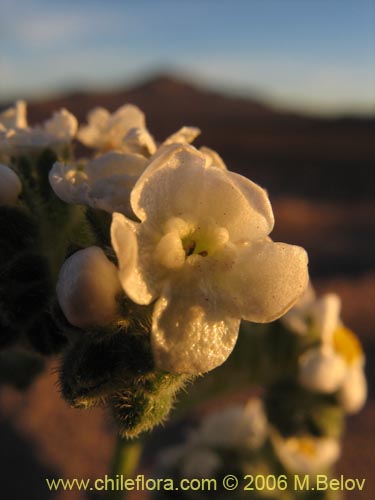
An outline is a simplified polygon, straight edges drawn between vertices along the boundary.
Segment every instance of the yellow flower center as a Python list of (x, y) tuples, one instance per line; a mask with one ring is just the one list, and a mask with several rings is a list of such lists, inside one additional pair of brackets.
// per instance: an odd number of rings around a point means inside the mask
[(191, 255), (198, 255), (205, 257), (213, 254), (228, 241), (228, 233), (226, 229), (218, 226), (213, 220), (206, 219), (194, 228), (194, 230), (181, 239), (184, 250), (187, 258)]
[(334, 332), (333, 337), (333, 346), (336, 352), (340, 354), (345, 360), (348, 364), (352, 364), (363, 356), (363, 352), (362, 347), (357, 336), (349, 329), (343, 326), (339, 326)]
[(295, 443), (293, 443), (295, 446), (296, 451), (297, 451), (302, 454), (309, 457), (314, 457), (316, 454), (316, 444), (315, 439), (312, 438), (308, 436), (302, 436), (304, 437), (295, 438)]

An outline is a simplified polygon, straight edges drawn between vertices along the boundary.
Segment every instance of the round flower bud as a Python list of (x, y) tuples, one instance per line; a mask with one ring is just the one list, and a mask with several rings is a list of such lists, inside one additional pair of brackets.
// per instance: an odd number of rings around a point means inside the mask
[(353, 414), (359, 411), (365, 404), (367, 397), (367, 384), (364, 372), (362, 366), (355, 366), (348, 369), (343, 383), (338, 394), (338, 399), (340, 404), (346, 413)]
[(116, 266), (108, 260), (101, 248), (93, 246), (77, 252), (67, 259), (61, 268), (56, 288), (57, 296), (60, 306), (66, 317), (71, 324), (80, 328), (86, 328), (94, 326), (103, 326), (115, 320), (117, 315), (117, 307), (116, 296), (121, 289)]
[(22, 188), (21, 182), (19, 178), (15, 172), (11, 169), (5, 165), (0, 164), (0, 205), (15, 205)]
[(309, 350), (301, 356), (299, 363), (299, 381), (304, 387), (310, 390), (325, 393), (331, 393), (337, 390), (343, 381), (346, 370), (346, 365), (344, 359), (339, 355), (335, 353), (333, 349), (321, 348), (316, 348)]

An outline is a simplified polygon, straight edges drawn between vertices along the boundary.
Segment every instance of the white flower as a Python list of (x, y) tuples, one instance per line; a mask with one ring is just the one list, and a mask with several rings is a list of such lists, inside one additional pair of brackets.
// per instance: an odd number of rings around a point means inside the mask
[(14, 205), (17, 201), (22, 189), (21, 181), (15, 172), (11, 169), (5, 165), (0, 164), (0, 205)]
[(210, 164), (204, 154), (187, 145), (173, 145), (168, 147), (153, 160), (137, 182), (131, 194), (131, 208), (142, 223), (135, 223), (118, 213), (114, 213), (111, 230), (112, 242), (119, 261), (120, 279), (124, 290), (133, 301), (140, 304), (148, 304), (156, 299), (152, 324), (152, 345), (155, 362), (159, 368), (172, 372), (198, 373), (208, 371), (223, 363), (234, 347), (241, 318), (257, 322), (272, 321), (284, 313), (304, 292), (308, 280), (306, 251), (299, 247), (273, 242), (267, 237), (273, 226), (273, 214), (266, 192), (246, 178)]
[(154, 141), (146, 129), (144, 113), (137, 107), (133, 105), (126, 104), (112, 114), (104, 108), (99, 107), (92, 110), (88, 116), (88, 124), (79, 128), (78, 138), (82, 143), (99, 151), (104, 152), (115, 150), (140, 153), (144, 152), (147, 157), (156, 151), (156, 147)]
[(134, 217), (130, 205), (130, 193), (137, 180), (147, 165), (147, 159), (137, 154), (128, 154), (112, 151), (98, 157), (84, 165), (71, 165), (60, 162), (55, 163), (49, 174), (50, 184), (57, 196), (67, 203), (81, 204), (105, 210), (111, 213), (117, 211), (125, 214), (130, 217)]
[(27, 124), (26, 109), (27, 109), (25, 101), (20, 100), (16, 102), (14, 107), (11, 107), (0, 113), (0, 126), (2, 126), (2, 130), (5, 131), (9, 129), (23, 128), (27, 128)]
[(199, 428), (190, 437), (191, 442), (198, 445), (216, 448), (239, 449), (257, 449), (262, 446), (267, 436), (268, 424), (262, 401), (254, 398), (249, 400), (245, 407), (239, 406), (230, 407), (210, 415), (203, 420)]
[(271, 440), (275, 453), (282, 464), (289, 472), (300, 474), (314, 474), (325, 471), (336, 462), (340, 455), (341, 451), (340, 445), (337, 439), (326, 437), (315, 437), (308, 435), (294, 436), (286, 438), (282, 437), (276, 430), (271, 431)]
[(77, 130), (78, 124), (76, 118), (64, 108), (59, 111), (54, 113), (51, 119), (47, 120), (40, 126), (31, 127), (11, 128), (0, 130), (0, 149), (3, 153), (10, 154), (22, 154), (30, 150), (37, 150), (47, 148), (47, 147), (58, 150), (72, 140)]
[(73, 325), (82, 328), (97, 326), (104, 326), (115, 320), (118, 315), (116, 297), (121, 289), (118, 277), (116, 266), (108, 260), (103, 251), (98, 247), (93, 246), (77, 252), (67, 259), (61, 268), (56, 288), (58, 300), (61, 308), (69, 322)]
[(294, 306), (282, 319), (286, 326), (300, 334), (306, 334), (310, 332), (320, 337), (321, 345), (307, 350), (299, 359), (299, 382), (309, 390), (325, 393), (332, 393), (338, 391), (338, 401), (347, 413), (353, 413), (357, 411), (364, 405), (367, 395), (367, 386), (364, 374), (364, 354), (357, 336), (342, 324), (340, 316), (341, 304), (339, 297), (334, 294), (328, 294), (316, 299), (314, 294), (310, 291), (308, 296)]
[[(88, 116), (88, 124), (79, 128), (78, 138), (82, 143), (103, 153), (113, 150), (119, 151), (125, 153), (134, 153), (149, 157), (155, 154), (157, 150), (157, 146), (153, 138), (147, 130), (144, 113), (136, 106), (130, 104), (126, 104), (118, 109), (112, 114), (106, 109), (99, 107), (92, 110)], [(199, 129), (192, 127), (183, 127), (179, 131), (167, 138), (162, 145), (166, 146), (175, 143), (191, 143), (200, 132)]]

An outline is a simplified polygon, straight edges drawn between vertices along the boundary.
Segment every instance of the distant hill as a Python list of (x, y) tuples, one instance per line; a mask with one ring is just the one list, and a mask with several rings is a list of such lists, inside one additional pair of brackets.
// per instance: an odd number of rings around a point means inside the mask
[(148, 128), (159, 141), (182, 125), (195, 125), (202, 129), (202, 135), (197, 142), (198, 146), (204, 144), (218, 151), (231, 169), (247, 175), (262, 185), (266, 186), (272, 195), (290, 195), (318, 199), (373, 199), (375, 192), (375, 119), (351, 117), (336, 119), (309, 117), (290, 112), (277, 110), (258, 100), (221, 95), (168, 76), (159, 76), (134, 88), (98, 93), (73, 93), (60, 98), (30, 104), (29, 111), (30, 121), (35, 122), (44, 119), (56, 108), (65, 107), (72, 111), (82, 122), (90, 108), (100, 105), (112, 110), (127, 102), (135, 103), (146, 113)]

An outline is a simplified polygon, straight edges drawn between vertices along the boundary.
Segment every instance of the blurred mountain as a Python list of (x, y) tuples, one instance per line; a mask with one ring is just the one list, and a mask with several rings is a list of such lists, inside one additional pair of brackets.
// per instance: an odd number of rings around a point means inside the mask
[(197, 140), (198, 145), (206, 145), (218, 151), (230, 168), (248, 176), (268, 189), (272, 195), (288, 195), (316, 199), (373, 199), (375, 192), (375, 118), (346, 117), (336, 118), (324, 118), (301, 115), (283, 110), (274, 109), (265, 103), (257, 100), (222, 95), (167, 76), (159, 76), (133, 88), (97, 93), (72, 93), (61, 98), (31, 103), (29, 110), (30, 122), (42, 121), (56, 108), (65, 107), (74, 113), (82, 123), (89, 109), (101, 105), (112, 111), (126, 102), (137, 104), (146, 114), (148, 128), (159, 141), (183, 125), (195, 125), (202, 129), (202, 136)]

